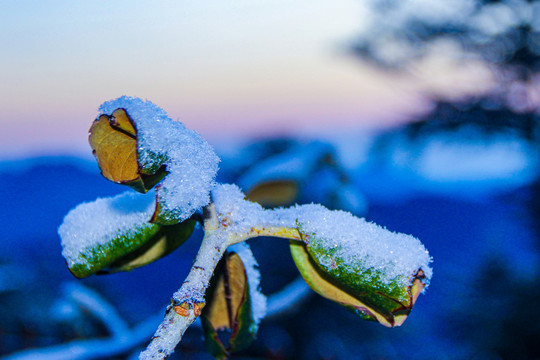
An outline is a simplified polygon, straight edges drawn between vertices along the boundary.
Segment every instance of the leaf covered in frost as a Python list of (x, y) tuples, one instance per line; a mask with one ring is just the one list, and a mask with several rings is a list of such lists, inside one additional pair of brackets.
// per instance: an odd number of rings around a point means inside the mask
[(159, 166), (155, 172), (151, 169), (142, 168), (139, 163), (137, 148), (137, 130), (135, 124), (128, 114), (125, 109), (117, 109), (110, 115), (100, 115), (93, 123), (89, 131), (89, 142), (93, 153), (97, 160), (103, 176), (110, 180), (120, 184), (127, 185), (140, 192), (145, 193), (160, 181), (167, 173), (163, 167)]
[(375, 320), (388, 327), (400, 326), (409, 314), (419, 294), (428, 283), (431, 276), (431, 269), (429, 265), (431, 258), (421, 243), (411, 236), (393, 233), (376, 225), (341, 211), (330, 211), (314, 205), (299, 206), (297, 227), (304, 242), (291, 242), (290, 247), (293, 258), (300, 272), (310, 287), (323, 296), (344, 305), (365, 319)]
[(173, 226), (164, 226), (150, 223), (149, 220), (153, 212), (155, 193), (141, 194), (129, 192), (109, 198), (100, 198), (93, 202), (81, 204), (68, 213), (58, 231), (62, 241), (63, 255), (70, 271), (78, 278), (83, 278), (98, 272), (127, 271), (149, 263), (169, 253), (184, 242), (191, 234), (195, 223), (191, 219)]
[(165, 111), (149, 101), (145, 101), (138, 98), (123, 96), (100, 105), (100, 114), (90, 129), (90, 143), (103, 175), (107, 178), (118, 183), (128, 185), (140, 192), (144, 193), (156, 185), (156, 199), (154, 211), (151, 217), (152, 222), (164, 225), (171, 225), (184, 221), (196, 211), (210, 202), (209, 193), (213, 185), (218, 166), (219, 159), (210, 145), (195, 132), (188, 129), (180, 122), (172, 120)]
[(202, 312), (201, 316), (205, 337), (205, 345), (210, 353), (217, 359), (225, 359), (232, 353), (247, 348), (255, 338), (260, 318), (264, 315), (266, 300), (262, 294), (257, 292), (259, 272), (253, 272), (256, 265), (249, 248), (235, 246), (238, 250), (234, 250), (227, 253), (219, 264), (213, 277), (207, 295), (207, 303)]
[(135, 250), (126, 254), (106, 267), (100, 272), (111, 272), (128, 271), (151, 263), (169, 254), (185, 242), (190, 236), (197, 222), (189, 219), (173, 225), (165, 225), (161, 226), (158, 232), (151, 237), (142, 245)]
[(431, 258), (428, 252), (420, 241), (412, 236), (389, 231), (377, 225), (344, 211), (330, 210), (321, 205), (314, 204), (300, 205), (288, 208), (265, 210), (258, 204), (245, 200), (242, 192), (237, 186), (224, 184), (213, 189), (212, 194), (219, 220), (227, 225), (229, 230), (239, 233), (248, 233), (258, 236), (262, 233), (271, 236), (282, 237), (296, 241), (291, 243), (291, 251), (296, 264), (307, 283), (319, 294), (353, 309), (362, 317), (376, 320), (389, 327), (401, 325), (412, 308), (420, 292), (427, 286), (432, 275)]
[(378, 290), (376, 286), (368, 283), (363, 286), (357, 286), (353, 289), (348, 287), (345, 281), (328, 273), (325, 273), (312, 258), (303, 243), (295, 241), (291, 241), (290, 246), (293, 259), (304, 279), (311, 288), (322, 296), (338, 303), (352, 310), (358, 315), (366, 320), (374, 320), (388, 327), (398, 326), (402, 324), (408, 315), (418, 296), (424, 287), (422, 280), (424, 273), (420, 270), (410, 287), (403, 289), (407, 294), (406, 300), (401, 302)]

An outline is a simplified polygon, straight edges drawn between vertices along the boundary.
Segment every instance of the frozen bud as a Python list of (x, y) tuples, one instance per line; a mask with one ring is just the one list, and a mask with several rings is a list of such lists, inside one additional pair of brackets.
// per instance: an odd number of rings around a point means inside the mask
[(431, 259), (423, 245), (415, 237), (391, 232), (379, 226), (342, 211), (331, 211), (315, 205), (298, 206), (299, 217), (296, 223), (303, 242), (291, 241), (290, 247), (293, 258), (302, 275), (311, 288), (321, 295), (343, 305), (352, 310), (364, 319), (374, 320), (388, 327), (400, 326), (406, 319), (419, 295), (429, 282), (432, 270), (429, 266)]
[(196, 211), (210, 202), (209, 193), (214, 184), (214, 180), (218, 167), (219, 159), (209, 144), (197, 133), (186, 128), (182, 123), (169, 118), (165, 111), (151, 102), (136, 98), (124, 96), (117, 99), (106, 102), (100, 106), (100, 114), (90, 128), (89, 141), (103, 175), (108, 179), (118, 183), (127, 185), (143, 193), (156, 186), (156, 202), (151, 221), (158, 224), (171, 225), (186, 220)]
[[(207, 303), (203, 309), (201, 317), (205, 339), (205, 345), (210, 353), (217, 359), (225, 359), (232, 353), (247, 348), (255, 338), (260, 319), (264, 314), (266, 301), (264, 296), (258, 291), (259, 274), (252, 254), (248, 247), (243, 244), (238, 244), (224, 256), (217, 268), (207, 292)], [(219, 334), (225, 332), (231, 334), (227, 339)]]
[(194, 229), (195, 221), (189, 220), (173, 225), (167, 226), (149, 223), (149, 219), (154, 211), (155, 193), (141, 194), (129, 192), (109, 198), (100, 198), (93, 202), (81, 204), (68, 213), (58, 231), (62, 242), (63, 254), (69, 269), (73, 275), (79, 278), (83, 278), (98, 272), (102, 273), (107, 272), (128, 271), (152, 262), (170, 253), (188, 239)]

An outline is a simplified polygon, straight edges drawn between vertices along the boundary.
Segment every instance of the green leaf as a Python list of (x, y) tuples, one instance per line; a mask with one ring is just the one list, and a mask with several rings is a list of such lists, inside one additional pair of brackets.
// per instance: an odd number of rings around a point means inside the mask
[(148, 223), (137, 227), (128, 232), (120, 233), (105, 243), (101, 243), (86, 249), (79, 253), (77, 261), (71, 264), (68, 263), (68, 267), (71, 273), (78, 278), (82, 278), (87, 277), (104, 269), (112, 263), (140, 247), (151, 239), (159, 232), (160, 226)]
[(256, 336), (249, 287), (246, 270), (240, 257), (235, 252), (229, 252), (221, 261), (212, 279), (207, 295), (207, 302), (202, 312), (201, 316), (205, 337), (205, 345), (210, 353), (217, 359), (226, 359), (232, 353), (247, 348), (252, 342)]
[(389, 327), (399, 326), (405, 321), (424, 285), (422, 281), (423, 273), (420, 269), (408, 286), (389, 291), (387, 287), (381, 286), (377, 279), (376, 274), (352, 274), (341, 271), (339, 262), (329, 271), (318, 262), (315, 253), (321, 251), (316, 245), (317, 241), (310, 241), (307, 247), (303, 242), (291, 241), (290, 246), (292, 256), (297, 267), (308, 285), (319, 294), (348, 308), (364, 319), (377, 321), (383, 325)]
[(167, 189), (163, 189), (162, 187), (158, 186), (156, 189), (156, 203), (155, 210), (152, 217), (150, 221), (153, 223), (164, 225), (172, 225), (178, 222), (178, 220), (181, 216), (180, 215), (181, 209), (174, 211), (168, 210), (167, 206), (163, 206), (162, 203), (167, 197), (166, 193)]
[(189, 237), (194, 229), (195, 221), (191, 220), (187, 220), (183, 222), (172, 226), (162, 226), (154, 224), (148, 224), (134, 229), (128, 233), (121, 234), (104, 244), (100, 244), (85, 250), (79, 254), (80, 259), (84, 260), (76, 263), (69, 267), (70, 272), (78, 278), (84, 278), (96, 273), (110, 273), (124, 271), (129, 271), (148, 264), (157, 260), (167, 255), (184, 243)]
[(196, 223), (194, 220), (188, 220), (171, 226), (162, 226), (159, 231), (146, 241), (143, 245), (112, 263), (100, 272), (108, 273), (124, 271), (129, 271), (153, 262), (169, 254), (185, 242), (189, 238), (192, 233)]
[(172, 226), (163, 226), (149, 222), (155, 205), (155, 193), (139, 194), (130, 191), (110, 198), (100, 198), (92, 202), (84, 203), (79, 205), (68, 213), (58, 231), (62, 241), (63, 255), (70, 271), (77, 277), (82, 278), (100, 272), (127, 271), (154, 261), (166, 255), (182, 244), (189, 237), (193, 230), (195, 221), (190, 219)]
[(89, 140), (93, 153), (97, 160), (103, 176), (112, 181), (120, 184), (127, 185), (139, 192), (145, 193), (161, 181), (168, 173), (163, 165), (167, 158), (162, 155), (151, 154), (155, 160), (152, 167), (144, 167), (140, 160), (137, 131), (136, 125), (125, 109), (118, 108), (110, 115), (104, 114), (98, 117), (93, 123), (89, 131)]

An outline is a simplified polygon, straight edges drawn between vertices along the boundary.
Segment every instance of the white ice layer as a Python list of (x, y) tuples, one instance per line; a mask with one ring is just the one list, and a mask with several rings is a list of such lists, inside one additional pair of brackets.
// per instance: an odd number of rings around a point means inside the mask
[(160, 184), (157, 191), (158, 199), (165, 213), (174, 212), (175, 220), (183, 220), (189, 217), (197, 210), (209, 203), (209, 193), (214, 184), (214, 180), (218, 167), (219, 159), (212, 148), (197, 132), (187, 129), (181, 122), (172, 120), (164, 110), (149, 101), (133, 97), (123, 96), (117, 99), (106, 102), (99, 108), (100, 114), (110, 114), (119, 108), (124, 108), (135, 123), (137, 131), (139, 162), (144, 168), (156, 168), (159, 164), (159, 160), (156, 155), (166, 156), (165, 166), (169, 173)]
[(155, 205), (155, 195), (153, 191), (143, 194), (130, 191), (113, 197), (99, 198), (92, 202), (80, 204), (67, 214), (58, 230), (63, 248), (62, 254), (70, 267), (74, 264), (85, 263), (85, 259), (78, 256), (82, 253), (99, 245), (103, 245), (120, 235), (129, 236), (142, 229), (152, 227), (149, 221), (154, 211)]
[(419, 269), (423, 269), (428, 283), (432, 275), (432, 270), (429, 266), (431, 259), (428, 252), (420, 241), (413, 236), (389, 231), (378, 225), (354, 216), (350, 212), (340, 211), (331, 211), (320, 205), (314, 204), (308, 204), (289, 209), (280, 210), (281, 217), (296, 218), (301, 226), (302, 233), (313, 236), (312, 241), (317, 241), (317, 246), (327, 249), (328, 253), (317, 254), (318, 262), (330, 271), (334, 268), (338, 258), (344, 262), (344, 269), (351, 273), (365, 272), (369, 270), (373, 270), (381, 283), (391, 288), (407, 286)]
[(318, 204), (300, 205), (286, 209), (264, 210), (260, 205), (244, 200), (244, 195), (236, 185), (218, 185), (212, 193), (219, 217), (230, 219), (230, 231), (245, 232), (253, 227), (276, 226), (295, 228), (300, 224), (302, 233), (312, 236), (324, 248), (328, 249), (328, 254), (321, 254), (320, 263), (330, 268), (337, 258), (343, 261), (347, 270), (355, 273), (371, 271), (376, 272), (380, 283), (387, 286), (406, 286), (420, 268), (424, 271), (427, 284), (432, 275), (432, 271), (430, 267), (431, 257), (420, 241), (412, 236), (389, 231), (375, 224), (344, 211), (332, 211)]
[(266, 297), (260, 290), (260, 273), (258, 268), (258, 264), (249, 247), (245, 242), (230, 246), (229, 250), (236, 253), (243, 262), (247, 275), (252, 307), (252, 314), (254, 322), (253, 327), (250, 331), (255, 332), (257, 331), (259, 322), (266, 315), (267, 301)]

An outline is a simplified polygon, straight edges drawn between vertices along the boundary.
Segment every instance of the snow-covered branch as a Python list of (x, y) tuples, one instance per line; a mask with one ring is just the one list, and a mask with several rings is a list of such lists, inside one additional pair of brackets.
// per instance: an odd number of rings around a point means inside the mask
[[(80, 278), (102, 271), (112, 270), (125, 271), (144, 265), (170, 253), (189, 237), (202, 208), (204, 236), (191, 270), (181, 287), (173, 296), (163, 319), (146, 350), (141, 353), (139, 360), (164, 359), (173, 352), (186, 330), (200, 315), (209, 350), (217, 358), (227, 357), (230, 353), (247, 348), (255, 336), (259, 320), (264, 316), (266, 305), (264, 296), (257, 293), (259, 276), (256, 262), (248, 248), (239, 243), (260, 236), (289, 239), (293, 259), (304, 280), (320, 295), (355, 310), (361, 318), (375, 320), (388, 327), (400, 326), (407, 317), (418, 295), (429, 283), (431, 257), (422, 244), (412, 236), (394, 233), (344, 211), (332, 211), (319, 204), (304, 205), (268, 210), (253, 202), (245, 200), (245, 194), (236, 185), (216, 184), (215, 176), (219, 159), (210, 146), (197, 134), (169, 118), (164, 111), (150, 102), (124, 96), (104, 104), (90, 130), (90, 143), (103, 175), (114, 182), (130, 186), (143, 194), (135, 195), (127, 193), (82, 204), (69, 212), (59, 230), (65, 256), (71, 273)], [(113, 315), (114, 327), (110, 329), (115, 339), (130, 331)], [(225, 345), (220, 339), (218, 331), (231, 330), (231, 336)], [(306, 289), (298, 287), (287, 303), (301, 297)], [(103, 320), (111, 310), (105, 308), (94, 311)]]
[(300, 240), (300, 235), (297, 229), (275, 226), (257, 226), (237, 227), (216, 210), (216, 204), (212, 203), (204, 208), (204, 228), (205, 234), (201, 246), (191, 269), (181, 288), (174, 294), (165, 316), (148, 347), (140, 356), (139, 360), (147, 360), (164, 359), (172, 353), (187, 329), (201, 313), (201, 309), (205, 304), (205, 294), (215, 269), (228, 247), (258, 236), (269, 236)]

